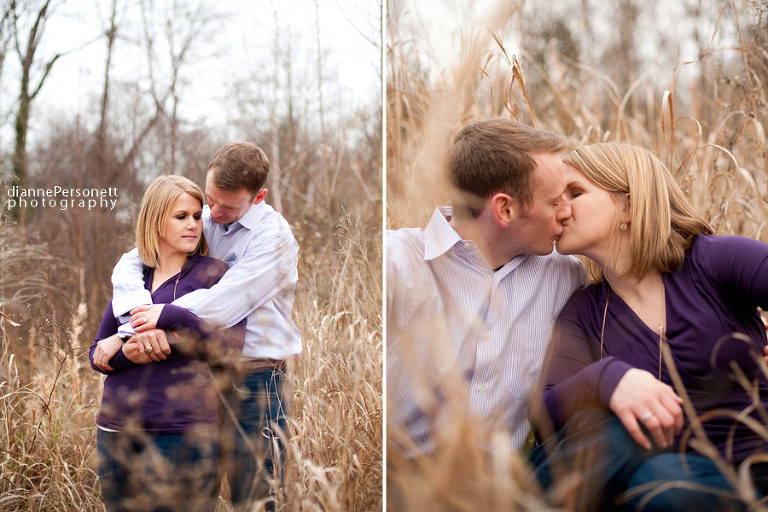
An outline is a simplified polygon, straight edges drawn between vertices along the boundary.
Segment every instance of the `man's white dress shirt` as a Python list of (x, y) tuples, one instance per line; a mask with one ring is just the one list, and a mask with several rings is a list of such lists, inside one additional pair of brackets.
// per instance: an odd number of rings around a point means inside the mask
[(584, 283), (583, 267), (577, 259), (554, 252), (546, 256), (525, 255), (516, 257), (497, 270), (493, 270), (475, 243), (461, 238), (443, 215), (451, 216), (450, 208), (437, 208), (425, 229), (413, 228), (386, 231), (387, 272), (387, 396), (389, 424), (407, 435), (420, 452), (429, 452), (433, 447), (434, 435), (456, 418), (454, 414), (466, 414), (495, 430), (505, 430), (512, 434), (516, 448), (522, 447), (530, 428), (527, 418), (528, 396), (538, 378), (555, 320), (571, 294)]
[[(210, 324), (221, 328), (230, 327), (247, 316), (247, 329), (243, 354), (244, 358), (267, 358), (280, 360), (301, 352), (300, 333), (292, 318), (292, 313), (297, 279), (298, 245), (286, 220), (270, 206), (262, 201), (249, 209), (243, 217), (226, 228), (212, 221), (208, 205), (203, 207), (203, 223), (210, 256), (224, 261), (231, 267), (217, 284), (209, 289), (196, 290), (174, 301), (174, 305), (186, 308)], [(113, 313), (118, 317), (139, 305), (151, 303), (150, 292), (143, 288), (142, 266), (136, 248), (121, 257), (112, 274), (113, 292)]]

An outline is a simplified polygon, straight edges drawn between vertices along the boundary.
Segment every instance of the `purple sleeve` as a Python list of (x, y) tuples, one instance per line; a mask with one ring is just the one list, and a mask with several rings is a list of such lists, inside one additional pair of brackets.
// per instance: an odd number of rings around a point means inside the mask
[[(201, 319), (193, 313), (184, 308), (167, 303), (163, 308), (157, 322), (157, 328), (167, 330), (191, 333), (191, 337), (185, 339), (190, 343), (171, 343), (172, 337), (167, 336), (173, 350), (179, 350), (187, 355), (204, 360), (213, 366), (230, 366), (236, 363), (242, 351), (244, 343), (246, 321), (245, 317), (231, 328), (219, 330)], [(201, 263), (195, 278), (201, 278), (200, 287), (207, 288), (215, 284), (228, 269), (226, 264), (217, 260), (207, 259)]]
[(201, 335), (205, 334), (204, 324), (201, 319), (186, 309), (181, 307), (170, 304), (165, 304), (158, 319), (156, 327), (163, 330), (192, 329)]
[[(561, 428), (573, 414), (586, 407), (599, 405), (607, 408), (614, 390), (618, 383), (631, 366), (614, 357), (607, 357), (599, 360), (588, 340), (580, 319), (580, 315), (575, 301), (571, 300), (562, 312), (555, 327), (542, 374), (543, 384), (542, 400), (550, 422), (557, 429)], [(535, 423), (542, 425), (542, 418), (533, 418)]]
[(699, 236), (694, 247), (694, 260), (698, 262), (715, 285), (734, 300), (746, 301), (752, 306), (759, 306), (764, 309), (768, 309), (768, 245), (750, 238), (737, 236)]
[(112, 372), (107, 372), (95, 366), (93, 362), (93, 354), (99, 341), (108, 337), (116, 333), (119, 327), (117, 319), (112, 314), (112, 304), (111, 301), (106, 310), (96, 335), (89, 352), (89, 359), (92, 367), (95, 371), (106, 374), (116, 373), (137, 366), (125, 356), (121, 349), (110, 359), (109, 364), (115, 370)]
[(232, 349), (241, 352), (244, 344), (244, 339), (246, 319), (242, 319), (239, 323), (228, 329), (218, 330), (208, 324), (185, 308), (167, 304), (163, 308), (157, 323), (157, 328), (167, 330), (185, 330), (192, 331), (197, 345), (196, 352), (203, 354), (209, 351), (203, 348), (213, 342), (222, 344), (228, 349)]

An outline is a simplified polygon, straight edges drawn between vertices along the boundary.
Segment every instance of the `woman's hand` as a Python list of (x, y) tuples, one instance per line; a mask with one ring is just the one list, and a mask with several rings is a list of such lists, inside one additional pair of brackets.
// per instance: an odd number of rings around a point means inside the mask
[(144, 364), (155, 361), (161, 361), (167, 359), (167, 355), (171, 353), (170, 347), (167, 341), (165, 331), (156, 329), (148, 332), (136, 334), (132, 337), (123, 346), (123, 351), (128, 359), (137, 364)]
[(165, 331), (158, 329), (154, 329), (146, 332), (138, 333), (133, 337), (143, 348), (145, 354), (153, 361), (161, 361), (166, 359), (171, 352), (171, 349), (166, 337)]
[(142, 305), (131, 310), (131, 324), (135, 331), (138, 333), (146, 332), (156, 328), (158, 321), (163, 309), (164, 304), (153, 304), (151, 305)]
[(132, 336), (122, 347), (123, 352), (130, 361), (136, 364), (146, 364), (153, 361), (146, 352), (145, 346), (137, 339), (137, 336)]
[(675, 392), (672, 387), (659, 381), (650, 373), (644, 370), (630, 368), (620, 380), (611, 397), (609, 405), (611, 410), (621, 421), (634, 440), (645, 449), (651, 449), (651, 444), (640, 427), (641, 422), (651, 435), (654, 442), (658, 447), (665, 449), (672, 445), (675, 436), (681, 431), (683, 424), (682, 400)]
[(116, 333), (113, 335), (99, 341), (93, 353), (93, 362), (95, 366), (104, 371), (115, 371), (109, 364), (109, 362), (112, 358), (121, 348), (123, 344)]

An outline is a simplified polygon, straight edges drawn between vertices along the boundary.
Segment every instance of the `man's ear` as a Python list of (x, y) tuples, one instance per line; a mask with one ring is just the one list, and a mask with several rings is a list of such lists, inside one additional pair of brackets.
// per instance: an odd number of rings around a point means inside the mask
[(490, 203), (491, 211), (496, 222), (502, 229), (506, 229), (509, 225), (518, 215), (518, 210), (519, 206), (516, 200), (509, 195), (508, 194), (499, 192), (491, 196)]
[(254, 205), (258, 204), (264, 200), (267, 195), (268, 191), (266, 188), (261, 188), (258, 193), (254, 196), (253, 203)]

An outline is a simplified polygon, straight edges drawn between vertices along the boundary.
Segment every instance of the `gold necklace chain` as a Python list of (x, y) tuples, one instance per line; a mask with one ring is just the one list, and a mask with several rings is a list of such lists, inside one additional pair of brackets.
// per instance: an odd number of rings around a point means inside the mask
[[(659, 356), (658, 363), (658, 380), (661, 381), (662, 355), (662, 350), (663, 340), (666, 338), (664, 326), (666, 313), (665, 302), (665, 287), (662, 279), (662, 288), (661, 292), (662, 297), (661, 306), (661, 321), (658, 332), (659, 333), (658, 352)], [(610, 286), (607, 291), (606, 300), (603, 317), (600, 341), (600, 360), (602, 360), (604, 356), (604, 337), (607, 314), (610, 296)]]
[(186, 264), (187, 260), (185, 259), (175, 281), (173, 293), (173, 301), (177, 300), (176, 299), (176, 292), (180, 277), (184, 267)]

